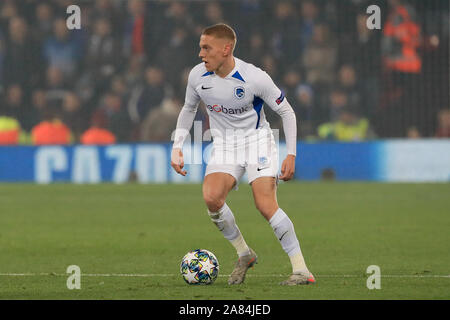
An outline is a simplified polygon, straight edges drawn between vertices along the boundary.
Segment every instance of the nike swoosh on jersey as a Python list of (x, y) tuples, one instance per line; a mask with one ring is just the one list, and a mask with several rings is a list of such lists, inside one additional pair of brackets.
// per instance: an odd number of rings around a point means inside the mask
[(214, 87), (205, 87), (202, 85), (201, 89), (205, 90), (213, 88)]

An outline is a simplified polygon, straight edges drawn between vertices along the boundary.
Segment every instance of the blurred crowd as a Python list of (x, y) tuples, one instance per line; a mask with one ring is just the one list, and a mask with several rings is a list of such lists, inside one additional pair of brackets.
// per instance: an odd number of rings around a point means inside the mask
[[(448, 1), (391, 0), (387, 1), (363, 0), (303, 0), (281, 1), (259, 0), (186, 1), (98, 0), (86, 1), (64, 0), (2, 0), (0, 4), (0, 144), (55, 144), (76, 143), (97, 144), (130, 142), (169, 141), (184, 99), (187, 76), (191, 68), (198, 63), (198, 41), (203, 28), (223, 21), (235, 28), (238, 38), (235, 56), (266, 70), (287, 96), (297, 115), (299, 139), (312, 139), (350, 141), (395, 137), (450, 137), (449, 85), (448, 81), (449, 61), (449, 14)], [(368, 30), (366, 7), (377, 2), (381, 9), (382, 30)], [(68, 30), (66, 23), (68, 5), (77, 4), (81, 9), (81, 30)], [(268, 108), (264, 110), (273, 128), (281, 128), (280, 118)], [(205, 130), (208, 126), (208, 118), (204, 108), (200, 108), (196, 118), (203, 121)]]

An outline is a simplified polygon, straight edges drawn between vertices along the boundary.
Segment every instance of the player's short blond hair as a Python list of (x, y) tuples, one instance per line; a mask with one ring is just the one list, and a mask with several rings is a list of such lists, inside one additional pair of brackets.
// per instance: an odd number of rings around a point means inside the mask
[(202, 35), (208, 35), (213, 36), (217, 38), (231, 40), (233, 44), (233, 46), (232, 50), (234, 51), (234, 49), (236, 45), (237, 39), (235, 31), (228, 25), (223, 23), (219, 23), (214, 25), (213, 25), (206, 28), (202, 31)]

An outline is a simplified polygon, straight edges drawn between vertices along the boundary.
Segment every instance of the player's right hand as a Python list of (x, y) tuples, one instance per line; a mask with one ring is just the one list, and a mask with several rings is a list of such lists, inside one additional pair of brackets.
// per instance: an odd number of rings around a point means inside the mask
[(187, 171), (183, 170), (184, 164), (183, 154), (180, 148), (174, 148), (173, 150), (172, 148), (171, 161), (171, 165), (174, 170), (179, 174), (183, 176), (187, 175)]

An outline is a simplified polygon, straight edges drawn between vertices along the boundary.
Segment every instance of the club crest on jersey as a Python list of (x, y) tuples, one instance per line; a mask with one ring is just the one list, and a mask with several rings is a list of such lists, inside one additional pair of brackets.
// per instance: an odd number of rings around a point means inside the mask
[(261, 157), (259, 157), (258, 160), (258, 164), (263, 165), (268, 163), (268, 158), (263, 156)]
[(234, 94), (237, 99), (242, 99), (245, 95), (245, 91), (243, 87), (241, 86), (234, 88)]

